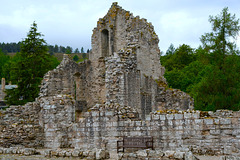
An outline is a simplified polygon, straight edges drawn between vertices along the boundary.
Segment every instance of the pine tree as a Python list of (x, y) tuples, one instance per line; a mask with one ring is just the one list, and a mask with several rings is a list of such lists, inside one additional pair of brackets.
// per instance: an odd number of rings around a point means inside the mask
[(200, 83), (194, 87), (195, 93), (194, 97), (197, 109), (206, 110), (228, 109), (239, 110), (240, 108), (240, 86), (239, 82), (240, 76), (239, 71), (240, 69), (239, 56), (236, 55), (237, 52), (235, 43), (232, 40), (236, 38), (240, 29), (239, 20), (235, 18), (235, 14), (231, 15), (228, 11), (228, 8), (224, 8), (220, 15), (214, 17), (210, 16), (209, 20), (212, 25), (212, 29), (213, 31), (202, 36), (201, 40), (203, 44), (204, 49), (209, 52), (209, 59), (210, 63), (209, 68), (206, 74), (202, 79)]
[(84, 50), (83, 46), (82, 48), (81, 46), (81, 53), (85, 53)]
[(17, 88), (11, 90), (7, 90), (7, 95), (5, 98), (8, 105), (16, 104), (24, 104), (30, 101), (34, 101), (38, 95), (39, 91), (39, 86), (41, 82), (43, 76), (48, 70), (54, 68), (52, 58), (48, 53), (48, 48), (44, 39), (41, 38), (43, 35), (37, 31), (37, 24), (34, 22), (31, 27), (26, 39), (21, 42), (21, 52), (17, 53), (13, 61), (11, 61), (10, 70), (10, 80), (18, 86)]

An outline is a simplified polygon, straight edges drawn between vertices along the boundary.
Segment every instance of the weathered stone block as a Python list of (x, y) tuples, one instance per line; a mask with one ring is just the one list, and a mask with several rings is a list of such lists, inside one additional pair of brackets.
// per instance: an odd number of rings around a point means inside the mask
[(146, 121), (151, 121), (151, 115), (146, 115), (145, 118)]
[(114, 115), (114, 111), (106, 111), (105, 114), (105, 116), (113, 116)]
[(136, 126), (141, 126), (142, 124), (142, 122), (140, 121), (135, 121)]
[(159, 120), (159, 115), (152, 115), (152, 119), (155, 120)]
[(146, 150), (140, 150), (136, 152), (136, 155), (140, 157), (147, 157), (147, 153)]
[(174, 114), (174, 116), (176, 120), (183, 119), (183, 114)]
[(75, 148), (72, 152), (72, 156), (75, 157), (79, 157), (80, 153), (80, 150), (76, 149)]
[(221, 133), (220, 130), (210, 130), (210, 134), (213, 135), (219, 135)]
[(184, 118), (187, 119), (192, 118), (192, 113), (184, 112)]
[(173, 158), (175, 153), (175, 151), (165, 151), (164, 153), (167, 158)]
[(192, 113), (192, 117), (195, 119), (201, 118), (200, 117), (200, 112), (195, 112), (197, 113)]
[(174, 125), (173, 124), (173, 121), (172, 120), (168, 120), (168, 123), (166, 123), (170, 126)]
[(185, 155), (185, 152), (176, 151), (174, 154), (174, 158), (181, 159), (183, 159)]
[(228, 119), (220, 119), (220, 124), (226, 125), (231, 124), (231, 119), (227, 118)]
[(160, 115), (160, 120), (165, 120), (166, 118), (166, 116), (164, 115)]
[(212, 125), (213, 123), (213, 119), (205, 119), (203, 120), (206, 125)]
[(174, 114), (166, 114), (166, 118), (170, 120), (172, 120), (174, 118)]
[(201, 124), (203, 124), (203, 119), (195, 119), (194, 122), (195, 120), (195, 124), (203, 125)]

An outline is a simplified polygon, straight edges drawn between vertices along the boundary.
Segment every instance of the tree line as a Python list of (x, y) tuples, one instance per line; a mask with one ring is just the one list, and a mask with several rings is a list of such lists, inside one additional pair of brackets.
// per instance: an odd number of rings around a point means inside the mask
[[(60, 46), (56, 44), (57, 45), (50, 45), (46, 44), (47, 48), (48, 46), (48, 51), (52, 56), (55, 53), (63, 53), (67, 54), (76, 53), (89, 53), (90, 50), (89, 49), (85, 50), (82, 46), (79, 52), (79, 50), (77, 47), (74, 51), (73, 48), (69, 46), (65, 47), (60, 45)], [(2, 52), (7, 54), (8, 53), (13, 53), (20, 52), (21, 48), (21, 42), (16, 43), (14, 42), (10, 43), (6, 43), (2, 42), (1, 44), (0, 42), (0, 48), (2, 51)]]
[(20, 42), (16, 43), (6, 43), (2, 42), (4, 43), (0, 43), (0, 48), (2, 52), (7, 53), (13, 53), (20, 52)]
[(196, 49), (192, 48), (188, 45), (184, 44), (175, 49), (175, 47), (171, 44), (165, 55), (160, 58), (161, 63), (166, 69), (165, 76), (168, 82), (169, 87), (180, 89), (190, 94), (194, 99), (195, 105), (195, 109), (202, 110), (210, 110), (214, 111), (218, 109), (222, 109), (239, 110), (240, 108), (240, 51), (237, 49), (235, 41), (240, 30), (239, 19), (229, 13), (228, 8), (224, 8), (220, 14), (216, 16), (210, 16), (209, 21), (212, 25), (212, 31), (201, 36), (200, 40), (202, 44)]

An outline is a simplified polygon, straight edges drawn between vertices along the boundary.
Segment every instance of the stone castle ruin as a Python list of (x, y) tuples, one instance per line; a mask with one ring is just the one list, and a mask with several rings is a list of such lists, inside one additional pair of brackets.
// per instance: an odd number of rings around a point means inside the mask
[(151, 112), (161, 109), (171, 109), (182, 110), (193, 109), (193, 101), (190, 96), (185, 93), (178, 90), (168, 89), (166, 81), (163, 76), (164, 70), (160, 63), (160, 51), (158, 47), (159, 41), (151, 23), (148, 23), (146, 19), (142, 19), (135, 17), (129, 12), (124, 10), (114, 2), (107, 15), (97, 22), (97, 27), (93, 29), (92, 42), (92, 49), (89, 60), (79, 64), (73, 63), (66, 54), (59, 67), (45, 75), (41, 92), (40, 97), (53, 96), (59, 94), (68, 95), (74, 98), (76, 105), (76, 110), (80, 112), (85, 111), (96, 104), (111, 103), (132, 107), (137, 110), (141, 117), (143, 118)]
[[(0, 146), (5, 148), (22, 146), (28, 148), (37, 148), (54, 149), (69, 148), (77, 150), (89, 150), (100, 149), (109, 152), (112, 159), (120, 158), (117, 152), (117, 142), (124, 137), (142, 137), (147, 136), (153, 138), (154, 156), (159, 155), (159, 151), (178, 151), (182, 154), (189, 151), (199, 154), (212, 154), (217, 155), (240, 154), (240, 113), (231, 111), (203, 112), (193, 110), (193, 99), (187, 94), (179, 90), (168, 88), (164, 76), (164, 68), (160, 63), (160, 51), (158, 47), (159, 40), (151, 23), (146, 20), (135, 17), (130, 12), (123, 9), (114, 2), (107, 14), (97, 22), (97, 27), (93, 29), (92, 40), (92, 50), (89, 55), (89, 60), (76, 64), (69, 56), (65, 54), (60, 66), (44, 75), (39, 96), (35, 102), (30, 102), (23, 106), (12, 106), (5, 111), (0, 111)], [(147, 155), (151, 155), (149, 150)]]

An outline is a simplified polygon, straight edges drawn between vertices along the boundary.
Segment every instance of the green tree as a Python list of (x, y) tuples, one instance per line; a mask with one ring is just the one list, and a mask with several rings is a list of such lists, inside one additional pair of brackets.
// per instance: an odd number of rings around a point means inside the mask
[(201, 41), (205, 50), (209, 52), (209, 68), (205, 75), (199, 83), (193, 88), (194, 92), (195, 105), (197, 109), (206, 110), (228, 109), (239, 110), (240, 108), (240, 95), (239, 97), (240, 89), (240, 81), (239, 83), (240, 75), (239, 76), (240, 65), (239, 56), (236, 55), (237, 52), (235, 43), (231, 40), (236, 38), (240, 29), (239, 23), (239, 19), (236, 19), (235, 16), (228, 13), (228, 8), (224, 8), (221, 13), (221, 14), (214, 17), (210, 15), (209, 21), (212, 25), (213, 32), (207, 33), (201, 37)]
[(54, 53), (58, 53), (59, 52), (59, 48), (58, 45), (55, 44), (54, 49)]
[(80, 58), (76, 55), (74, 55), (73, 60), (77, 62), (79, 59)]
[(54, 46), (50, 45), (48, 45), (48, 51), (50, 55), (53, 55), (54, 53)]
[(14, 60), (11, 61), (9, 66), (10, 68), (10, 80), (18, 86), (16, 89), (7, 90), (6, 102), (10, 105), (23, 104), (30, 101), (34, 101), (38, 95), (39, 91), (39, 86), (41, 82), (43, 75), (49, 70), (54, 68), (56, 64), (56, 61), (54, 62), (52, 57), (48, 53), (48, 48), (44, 39), (41, 38), (43, 35), (37, 31), (37, 24), (34, 22), (31, 27), (26, 39), (21, 42), (21, 51), (15, 55)]
[(69, 46), (67, 46), (66, 49), (66, 54), (71, 54), (72, 52), (72, 48)]
[(173, 55), (175, 53), (175, 49), (173, 44), (171, 44), (166, 52), (166, 55)]
[(0, 80), (2, 78), (6, 78), (3, 72), (6, 62), (7, 64), (10, 59), (10, 57), (4, 54), (0, 48)]
[(68, 46), (66, 48), (66, 54), (71, 54), (73, 51), (72, 47)]
[(79, 53), (79, 51), (77, 47), (74, 52), (75, 53)]
[(66, 53), (66, 48), (64, 46), (60, 46), (59, 48), (59, 52), (62, 53)]
[(207, 33), (201, 37), (201, 41), (205, 49), (209, 51), (211, 53), (215, 53), (219, 55), (234, 54), (236, 50), (236, 46), (234, 42), (230, 40), (232, 39), (230, 38), (236, 39), (238, 35), (238, 33), (240, 29), (239, 23), (239, 19), (236, 19), (235, 15), (236, 14), (232, 15), (228, 13), (228, 9), (227, 7), (222, 10), (221, 14), (214, 17), (215, 16), (210, 16), (208, 21), (212, 24), (212, 28), (213, 32)]
[(240, 61), (239, 50), (237, 50), (234, 41), (237, 37), (240, 29), (239, 23), (239, 19), (236, 19), (235, 15), (228, 14), (228, 8), (224, 8), (220, 14), (216, 16), (210, 16), (209, 20), (212, 25), (212, 32), (204, 34), (201, 38), (202, 46), (195, 50), (186, 45), (183, 45), (176, 49), (173, 55), (169, 54), (161, 57), (161, 62), (166, 68), (165, 76), (170, 87), (177, 88), (187, 92), (194, 98), (195, 104), (195, 109), (204, 110), (230, 109), (235, 110), (240, 110)]
[(81, 46), (81, 53), (85, 53), (84, 50), (83, 46), (82, 48)]
[(188, 45), (184, 44), (180, 46), (175, 50), (174, 54), (169, 54), (165, 56), (161, 56), (161, 62), (165, 67), (168, 71), (170, 71), (174, 69), (174, 68), (180, 70), (178, 69), (183, 69), (184, 67), (188, 65), (196, 59), (196, 57), (193, 53), (193, 49)]

